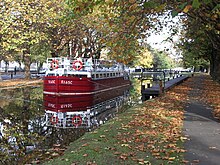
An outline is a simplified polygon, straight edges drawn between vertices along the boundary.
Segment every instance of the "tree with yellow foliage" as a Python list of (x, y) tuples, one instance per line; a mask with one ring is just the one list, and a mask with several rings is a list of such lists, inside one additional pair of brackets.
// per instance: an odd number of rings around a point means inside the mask
[(139, 66), (141, 66), (143, 68), (152, 68), (153, 66), (153, 56), (151, 52), (146, 48), (142, 49), (144, 50), (141, 50), (139, 55), (137, 56), (135, 61), (134, 64), (136, 67)]
[(58, 21), (60, 17), (60, 14), (62, 10), (62, 0), (2, 0), (0, 4), (0, 35), (1, 49), (11, 53), (7, 55), (10, 55), (15, 52), (15, 54), (22, 54), (23, 61), (25, 66), (25, 76), (28, 80), (30, 77), (31, 53), (31, 48), (39, 44), (44, 41), (49, 40), (48, 33), (49, 29), (55, 28)]

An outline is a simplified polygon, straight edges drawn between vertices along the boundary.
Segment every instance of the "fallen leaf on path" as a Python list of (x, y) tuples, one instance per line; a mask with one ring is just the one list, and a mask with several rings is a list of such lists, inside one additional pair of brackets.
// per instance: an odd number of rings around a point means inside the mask
[(201, 161), (197, 160), (193, 160), (193, 163), (199, 163)]
[(122, 153), (120, 152), (114, 152), (115, 155), (120, 155)]
[(89, 154), (84, 154), (83, 157), (87, 157), (88, 155)]
[(90, 144), (86, 143), (81, 146), (83, 147), (88, 146)]
[(217, 149), (217, 147), (209, 147), (209, 149)]
[(123, 160), (126, 160), (128, 158), (127, 155), (123, 154), (122, 155), (121, 154), (119, 158)]

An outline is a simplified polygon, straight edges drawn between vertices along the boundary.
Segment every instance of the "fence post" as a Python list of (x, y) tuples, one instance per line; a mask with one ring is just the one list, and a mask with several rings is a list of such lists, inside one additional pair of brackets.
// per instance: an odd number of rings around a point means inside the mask
[(142, 91), (145, 90), (145, 85), (141, 85), (141, 89)]
[(161, 79), (159, 82), (159, 95), (163, 94), (164, 92), (163, 81)]

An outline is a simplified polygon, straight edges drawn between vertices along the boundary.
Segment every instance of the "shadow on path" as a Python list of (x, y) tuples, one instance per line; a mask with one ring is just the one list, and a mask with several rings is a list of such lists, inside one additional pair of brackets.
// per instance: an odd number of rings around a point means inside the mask
[(190, 161), (186, 164), (194, 165), (192, 164), (207, 165), (220, 165), (220, 124), (218, 120), (213, 117), (212, 112), (212, 108), (211, 108), (200, 100), (199, 97), (202, 93), (203, 83), (204, 75), (200, 75), (192, 78), (191, 85), (192, 89), (189, 95), (189, 99), (188, 103), (185, 107), (184, 134), (188, 139), (185, 143), (184, 146), (187, 151), (185, 155), (185, 160)]

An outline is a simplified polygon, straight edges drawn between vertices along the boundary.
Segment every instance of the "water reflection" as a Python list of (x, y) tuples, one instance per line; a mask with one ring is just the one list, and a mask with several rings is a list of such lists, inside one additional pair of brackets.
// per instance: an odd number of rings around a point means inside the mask
[(32, 162), (37, 163), (40, 161), (58, 156), (63, 153), (64, 150), (67, 145), (80, 137), (87, 131), (95, 128), (104, 123), (109, 119), (115, 116), (121, 106), (127, 101), (129, 94), (129, 89), (124, 89), (120, 91), (113, 91), (113, 95), (108, 93), (104, 94), (95, 95), (91, 98), (84, 98), (80, 97), (76, 98), (56, 96), (43, 95), (42, 91), (42, 87), (26, 87), (15, 89), (1, 90), (0, 97), (0, 164), (23, 164)]
[(47, 125), (59, 128), (92, 128), (98, 126), (103, 123), (109, 118), (113, 117), (115, 113), (115, 109), (119, 108), (127, 100), (129, 93), (128, 87), (123, 89), (109, 92), (110, 93), (102, 93), (91, 95), (64, 96), (53, 95), (49, 95), (45, 94), (44, 97), (44, 103), (46, 115), (46, 121)]
[(5, 90), (1, 90), (0, 98), (0, 125), (1, 129), (0, 134), (0, 142), (1, 146), (0, 150), (1, 164), (14, 164), (14, 161), (18, 163), (23, 162), (23, 156), (28, 152), (31, 145), (31, 147), (39, 141), (40, 137), (38, 133), (42, 130), (42, 120), (43, 111), (42, 102), (42, 95), (38, 88), (29, 87), (27, 88), (22, 88)]

